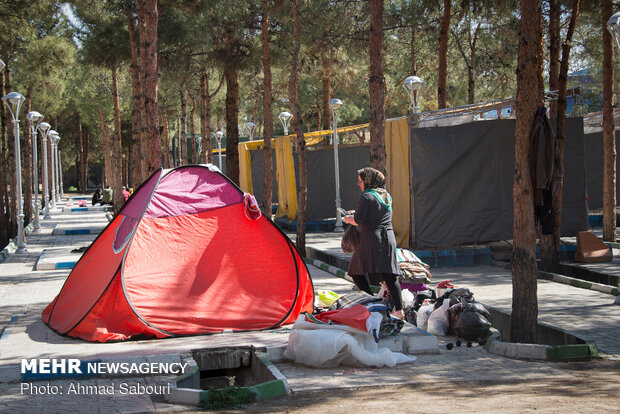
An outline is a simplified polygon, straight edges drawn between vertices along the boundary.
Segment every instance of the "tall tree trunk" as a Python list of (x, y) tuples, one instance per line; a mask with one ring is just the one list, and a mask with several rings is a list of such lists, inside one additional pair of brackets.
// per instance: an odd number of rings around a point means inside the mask
[[(14, 238), (17, 234), (17, 226), (18, 198), (16, 189), (17, 187), (17, 179), (15, 174), (16, 168), (15, 148), (14, 141), (14, 127), (7, 110), (7, 128), (8, 132), (6, 141), (8, 151), (7, 155), (8, 163), (8, 171), (6, 171), (10, 188), (8, 193), (9, 205), (9, 238)], [(5, 75), (5, 90), (10, 92), (11, 88), (9, 64), (8, 61), (4, 71)]]
[(112, 177), (112, 173), (111, 146), (111, 140), (105, 120), (101, 104), (100, 102), (98, 105), (101, 127), (103, 135), (103, 143), (102, 147), (104, 162), (103, 185), (104, 189), (107, 185), (111, 185)]
[(78, 133), (76, 136), (76, 145), (78, 153), (76, 157), (76, 167), (77, 181), (78, 191), (82, 193), (87, 193), (87, 179), (85, 171), (84, 146), (84, 138), (81, 121), (81, 116), (79, 110), (77, 113), (77, 119)]
[(213, 159), (211, 137), (211, 130), (210, 123), (211, 113), (209, 91), (209, 78), (206, 69), (203, 69), (200, 79), (201, 127), (202, 145), (200, 157), (200, 162), (213, 163)]
[(331, 93), (331, 76), (329, 55), (329, 51), (326, 51), (322, 58), (322, 115), (323, 123), (319, 128), (326, 130), (331, 129), (330, 122), (331, 115), (330, 112), (329, 101)]
[[(145, 141), (149, 150), (147, 169), (144, 176), (149, 176), (161, 167), (161, 136), (159, 127), (158, 110), (158, 39), (157, 35), (158, 25), (158, 9), (157, 0), (138, 0), (139, 32), (140, 43), (141, 63), (140, 68), (142, 75), (141, 85), (144, 98), (144, 107), (147, 133)], [(143, 18), (139, 18), (142, 14)]]
[(537, 343), (537, 316), (538, 312), (537, 295), (537, 271), (535, 250), (536, 238), (534, 216), (533, 183), (530, 168), (531, 132), (537, 107), (543, 104), (543, 87), (539, 73), (542, 63), (542, 19), (541, 0), (521, 0), (521, 13), (517, 75), (516, 119), (515, 142), (515, 171), (513, 191), (514, 212), (513, 233), (514, 242), (511, 263), (513, 292), (511, 322), (511, 342)]
[(238, 124), (239, 100), (239, 89), (236, 69), (227, 64), (224, 69), (227, 88), (226, 101), (226, 148), (226, 174), (228, 178), (239, 186), (239, 166), (238, 151), (239, 135)]
[(83, 169), (83, 173), (85, 186), (84, 187), (85, 191), (89, 190), (88, 189), (88, 179), (89, 173), (88, 175), (89, 169), (88, 164), (90, 144), (90, 134), (88, 130), (84, 136), (83, 145), (84, 152), (83, 150), (82, 156), (83, 162), (82, 161)]
[(177, 129), (178, 133), (176, 137), (175, 136), (176, 148), (176, 165), (177, 167), (182, 165), (182, 154), (181, 150), (182, 144), (181, 145), (182, 137), (182, 131), (181, 122), (180, 118), (178, 119), (177, 120)]
[(544, 270), (552, 272), (558, 272), (560, 263), (560, 237), (561, 233), (563, 186), (564, 160), (565, 125), (566, 115), (566, 93), (568, 77), (569, 58), (573, 35), (579, 10), (579, 0), (572, 0), (571, 14), (565, 42), (562, 47), (562, 56), (558, 78), (558, 98), (556, 108), (557, 116), (556, 137), (559, 156), (557, 170), (561, 177), (560, 181), (554, 195), (553, 204), (553, 209), (554, 229), (553, 234), (549, 235), (541, 234), (540, 238), (541, 250), (541, 265)]
[(146, 155), (146, 147), (144, 153), (141, 148), (142, 141), (146, 144), (146, 138), (143, 134), (146, 130), (146, 126), (144, 122), (144, 101), (142, 95), (142, 89), (140, 81), (140, 72), (138, 60), (139, 52), (139, 45), (135, 38), (136, 22), (132, 11), (129, 7), (126, 13), (130, 45), (131, 59), (129, 69), (131, 75), (132, 93), (132, 99), (131, 124), (132, 128), (131, 135), (131, 155), (130, 174), (131, 180), (128, 184), (132, 187), (138, 187), (146, 177), (142, 167), (146, 165), (146, 159), (143, 155)]
[(122, 148), (121, 141), (122, 137), (121, 130), (120, 103), (119, 99), (118, 82), (117, 70), (116, 67), (112, 67), (112, 92), (114, 112), (114, 137), (112, 149), (115, 155), (112, 159), (112, 172), (110, 176), (111, 180), (110, 180), (113, 191), (114, 212), (118, 213), (124, 202), (122, 191)]
[[(560, 50), (560, 9), (557, 0), (548, 0), (549, 4), (549, 85), (550, 91), (558, 90), (559, 78)], [(541, 254), (541, 268), (551, 272), (558, 271), (554, 263), (559, 263), (559, 259), (554, 256), (555, 252), (554, 239), (553, 235), (545, 235), (541, 234), (540, 238)], [(550, 103), (550, 118), (557, 118), (557, 101), (553, 100)]]
[(614, 92), (614, 69), (613, 65), (614, 49), (613, 40), (611, 35), (607, 29), (606, 24), (612, 14), (612, 4), (611, 0), (602, 0), (603, 61), (603, 118), (604, 172), (603, 195), (603, 241), (616, 242), (616, 153), (613, 98)]
[[(558, 4), (558, 0), (548, 0), (549, 4), (549, 85), (549, 90), (552, 91), (558, 90), (559, 78), (560, 52), (560, 7)], [(550, 118), (557, 118), (557, 102), (552, 100), (550, 103)]]
[[(7, 178), (9, 173), (8, 164), (7, 121), (5, 109), (5, 105), (0, 105), (0, 212), (4, 213), (0, 218), (0, 249), (3, 249), (9, 242), (9, 231), (11, 211), (10, 210), (10, 201), (8, 191), (8, 182)], [(0, 96), (5, 96), (4, 79), (0, 71)]]
[(165, 100), (163, 106), (160, 113), (162, 129), (163, 150), (164, 162), (164, 168), (171, 168), (170, 140), (169, 137), (169, 128), (167, 116), (167, 108)]
[(415, 45), (417, 32), (417, 24), (414, 20), (415, 16), (414, 12), (414, 8), (415, 2), (411, 1), (412, 12), (411, 31), (410, 54), (410, 76), (417, 76), (418, 71), (417, 66), (417, 60), (416, 49)]
[(183, 160), (183, 164), (185, 165), (189, 164), (189, 155), (187, 149), (187, 100), (184, 93), (184, 87), (182, 84), (180, 91), (181, 115), (181, 136), (179, 149), (181, 158)]
[(383, 39), (383, 22), (384, 0), (370, 0), (371, 14), (370, 39), (369, 47), (370, 61), (369, 93), (370, 99), (370, 166), (384, 173), (386, 172), (385, 161), (386, 157), (385, 146), (385, 92), (386, 90), (384, 72)]
[(292, 117), (293, 128), (297, 137), (297, 148), (299, 179), (299, 190), (297, 196), (298, 201), (297, 213), (296, 247), (302, 257), (306, 257), (306, 246), (305, 237), (307, 198), (307, 173), (305, 147), (305, 140), (303, 130), (303, 120), (299, 109), (297, 85), (298, 81), (298, 63), (300, 47), (300, 43), (299, 22), (297, 8), (297, 0), (291, 0), (291, 13), (293, 20), (293, 29), (294, 43), (291, 64), (291, 73), (288, 88)]
[(447, 62), (448, 40), (450, 22), (451, 4), (451, 0), (443, 0), (443, 14), (440, 31), (439, 42), (439, 55), (438, 78), (438, 108), (442, 109), (447, 107)]
[(189, 85), (188, 88), (188, 95), (191, 100), (192, 104), (192, 108), (190, 112), (190, 136), (191, 134), (190, 143), (191, 153), (188, 157), (191, 163), (198, 163), (196, 159), (197, 157), (197, 147), (195, 129), (195, 124), (194, 119), (196, 107), (196, 102), (192, 94)]
[[(22, 178), (23, 200), (24, 228), (33, 218), (33, 158), (32, 151), (33, 139), (29, 123), (25, 120), (25, 115), (21, 115), (22, 120), (20, 127), (23, 125), (24, 137), (23, 144), (24, 142), (23, 148), (21, 148), (22, 160), (22, 169), (21, 173)], [(30, 84), (25, 97), (24, 108), (23, 112), (26, 114), (31, 111), (31, 99), (34, 86)]]
[[(272, 189), (273, 173), (272, 148), (271, 142), (274, 128), (273, 124), (272, 103), (272, 82), (269, 26), (270, 0), (263, 0), (262, 5), (262, 19), (261, 23), (262, 37), (263, 63), (264, 82), (263, 93), (264, 131), (263, 135), (264, 145), (264, 163), (265, 161), (264, 174), (263, 211), (268, 217), (271, 217), (272, 196), (273, 188)], [(323, 79), (323, 87), (325, 82)]]

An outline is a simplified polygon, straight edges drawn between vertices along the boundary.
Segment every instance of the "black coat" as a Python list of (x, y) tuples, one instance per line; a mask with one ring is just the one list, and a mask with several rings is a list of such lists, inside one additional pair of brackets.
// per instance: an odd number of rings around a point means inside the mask
[(357, 224), (360, 235), (360, 239), (347, 270), (350, 275), (362, 275), (366, 273), (386, 273), (398, 275), (399, 269), (396, 254), (396, 245), (395, 236), (392, 225), (392, 210), (383, 205), (372, 193), (364, 192), (357, 203), (354, 219)]

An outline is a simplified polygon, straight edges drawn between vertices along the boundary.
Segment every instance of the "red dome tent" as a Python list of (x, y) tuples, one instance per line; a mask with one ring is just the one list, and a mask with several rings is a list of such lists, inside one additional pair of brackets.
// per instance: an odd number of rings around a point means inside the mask
[(100, 342), (149, 337), (162, 338), (171, 336), (216, 333), (225, 330), (246, 331), (267, 329), (294, 322), (301, 312), (313, 310), (314, 291), (307, 267), (290, 240), (271, 220), (257, 213), (254, 198), (246, 195), (214, 167), (193, 165), (155, 172), (133, 195), (78, 261), (57, 297), (42, 312), (42, 320), (59, 334)]

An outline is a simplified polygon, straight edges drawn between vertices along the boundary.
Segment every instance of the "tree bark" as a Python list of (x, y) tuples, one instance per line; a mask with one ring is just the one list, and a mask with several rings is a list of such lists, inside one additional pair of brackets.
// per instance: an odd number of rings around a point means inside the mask
[(195, 100), (191, 92), (191, 89), (188, 84), (188, 95), (192, 103), (192, 108), (190, 112), (190, 136), (191, 134), (190, 142), (191, 154), (188, 154), (189, 163), (198, 163), (196, 159), (197, 148), (196, 141), (194, 115), (195, 117), (196, 104)]
[(122, 192), (122, 165), (121, 127), (120, 106), (118, 86), (118, 79), (116, 67), (112, 67), (112, 83), (113, 85), (112, 92), (114, 112), (114, 138), (112, 148), (113, 152), (115, 155), (112, 159), (112, 170), (110, 183), (113, 190), (113, 195), (114, 211), (116, 215), (124, 203)]
[[(10, 241), (9, 232), (11, 212), (10, 208), (11, 204), (8, 192), (8, 176), (9, 172), (7, 155), (8, 151), (7, 136), (7, 121), (5, 109), (5, 104), (0, 105), (0, 210), (4, 213), (0, 218), (0, 248), (4, 248)], [(4, 78), (0, 72), (0, 95), (5, 97)]]
[(209, 81), (207, 71), (203, 70), (201, 74), (200, 81), (201, 122), (201, 132), (202, 140), (201, 157), (200, 162), (213, 163), (213, 159), (211, 137), (211, 129), (210, 125), (211, 111), (208, 87), (209, 89)]
[(164, 168), (171, 168), (172, 163), (171, 162), (170, 142), (169, 135), (169, 128), (167, 114), (167, 106), (164, 100), (163, 107), (160, 114), (162, 129), (163, 150), (164, 162)]
[[(9, 206), (8, 215), (9, 213), (9, 238), (14, 238), (17, 234), (17, 224), (18, 200), (16, 188), (17, 188), (17, 179), (15, 174), (16, 168), (16, 164), (14, 138), (14, 127), (8, 110), (6, 111), (7, 127), (8, 132), (6, 141), (8, 152), (7, 151), (8, 168), (6, 174), (10, 188), (8, 192)], [(11, 90), (9, 63), (6, 61), (6, 66), (4, 71), (5, 75), (5, 91)]]
[(612, 15), (612, 4), (611, 0), (602, 0), (602, 20), (603, 42), (603, 129), (604, 163), (603, 204), (603, 241), (616, 242), (616, 236), (616, 153), (613, 98), (614, 92), (614, 69), (613, 65), (614, 55), (614, 47), (612, 37), (606, 27), (606, 23)]
[[(30, 127), (30, 125), (25, 118), (24, 114), (20, 123), (23, 128), (24, 133), (23, 148), (21, 148), (22, 162), (22, 178), (23, 200), (24, 228), (33, 218), (33, 175), (36, 169), (33, 172), (33, 160), (32, 151), (33, 139)], [(23, 112), (26, 114), (31, 111), (31, 99), (34, 86), (30, 85), (26, 93)]]
[(329, 105), (329, 101), (331, 93), (331, 79), (330, 62), (328, 52), (326, 52), (322, 59), (322, 117), (323, 123), (319, 128), (326, 130), (331, 129), (330, 120), (331, 117)]
[(515, 144), (515, 172), (513, 190), (514, 214), (513, 230), (514, 236), (512, 257), (511, 261), (513, 293), (511, 321), (511, 342), (537, 343), (537, 316), (538, 312), (537, 295), (537, 273), (535, 249), (536, 239), (534, 216), (533, 183), (530, 170), (531, 132), (537, 106), (543, 105), (543, 87), (539, 73), (542, 63), (542, 19), (541, 0), (521, 0), (521, 13), (517, 75), (516, 119)]
[(78, 133), (76, 137), (76, 144), (78, 153), (76, 157), (77, 161), (76, 171), (77, 177), (77, 181), (78, 191), (82, 193), (87, 193), (87, 179), (84, 152), (85, 154), (84, 136), (82, 128), (80, 112), (78, 110), (77, 115)]
[(272, 147), (271, 142), (274, 130), (272, 108), (272, 84), (269, 25), (270, 0), (263, 0), (262, 5), (262, 17), (261, 26), (263, 58), (263, 72), (264, 76), (263, 97), (264, 129), (263, 137), (264, 143), (264, 160), (265, 164), (264, 171), (263, 212), (267, 217), (271, 217), (273, 184), (272, 186), (273, 176)]
[(142, 95), (142, 89), (140, 81), (140, 72), (138, 60), (139, 52), (139, 45), (135, 38), (136, 22), (130, 7), (127, 11), (127, 22), (129, 35), (131, 59), (129, 69), (131, 75), (132, 93), (132, 102), (131, 121), (132, 129), (131, 133), (130, 180), (128, 184), (132, 187), (136, 187), (141, 184), (145, 177), (142, 167), (144, 163), (146, 167), (146, 160), (143, 156), (141, 145), (143, 141), (146, 145), (146, 139), (144, 133), (146, 127), (144, 123), (144, 101)]
[(227, 88), (226, 101), (225, 100), (226, 110), (226, 174), (228, 178), (239, 186), (239, 170), (238, 149), (239, 137), (238, 122), (239, 100), (239, 89), (236, 69), (227, 64), (224, 69)]
[(383, 22), (384, 0), (370, 0), (371, 14), (370, 39), (369, 47), (370, 61), (369, 93), (370, 99), (370, 166), (386, 174), (385, 159), (386, 161), (385, 142), (385, 92), (386, 90), (384, 72), (383, 39)]
[(291, 13), (293, 20), (293, 29), (294, 43), (291, 62), (291, 74), (288, 87), (292, 118), (293, 128), (297, 137), (297, 148), (299, 179), (299, 187), (297, 197), (298, 201), (297, 212), (296, 247), (302, 257), (306, 257), (306, 245), (305, 238), (307, 195), (307, 176), (305, 146), (305, 140), (303, 130), (303, 122), (300, 110), (299, 110), (297, 85), (298, 81), (298, 63), (300, 47), (300, 43), (299, 22), (297, 8), (297, 0), (291, 0)]
[(183, 164), (185, 165), (189, 164), (189, 156), (187, 153), (187, 101), (184, 94), (184, 87), (182, 84), (180, 91), (181, 115), (181, 124), (179, 148), (179, 153)]
[(554, 194), (553, 205), (554, 231), (552, 235), (540, 235), (541, 253), (541, 265), (544, 270), (557, 273), (560, 266), (560, 244), (562, 213), (564, 158), (565, 127), (566, 115), (566, 93), (568, 77), (569, 58), (573, 35), (579, 11), (579, 0), (572, 0), (571, 15), (567, 32), (566, 39), (562, 47), (562, 57), (558, 75), (558, 98), (556, 108), (557, 118), (556, 137), (559, 155), (557, 170), (562, 177)]
[(90, 144), (90, 134), (88, 129), (85, 135), (84, 133), (83, 147), (82, 160), (83, 158), (82, 166), (83, 164), (84, 188), (86, 192), (88, 189), (88, 177), (89, 169), (88, 165)]
[(100, 102), (98, 105), (100, 121), (102, 131), (103, 135), (103, 143), (102, 147), (104, 162), (103, 186), (104, 188), (108, 185), (111, 185), (112, 168), (111, 153), (110, 155), (111, 145), (111, 140), (104, 117), (102, 107)]
[(451, 0), (443, 0), (444, 7), (439, 39), (439, 55), (438, 78), (438, 108), (442, 109), (447, 107), (447, 62), (448, 40), (450, 22), (451, 4)]
[(159, 127), (158, 112), (158, 39), (157, 35), (158, 25), (158, 11), (157, 0), (138, 0), (139, 31), (141, 62), (140, 68), (142, 75), (141, 83), (144, 100), (144, 106), (147, 134), (144, 138), (148, 149), (147, 170), (142, 172), (148, 177), (161, 167), (161, 136)]
[(411, 4), (412, 12), (411, 31), (410, 54), (410, 72), (411, 76), (417, 76), (418, 71), (417, 68), (417, 59), (415, 41), (416, 43), (417, 29), (417, 23), (418, 22), (414, 21), (415, 12), (414, 10), (415, 2), (412, 1)]
[[(559, 78), (560, 52), (560, 8), (558, 4), (558, 0), (549, 0), (549, 83), (549, 87), (550, 91), (558, 90)], [(552, 100), (549, 105), (550, 109), (550, 118), (557, 118), (557, 102)]]

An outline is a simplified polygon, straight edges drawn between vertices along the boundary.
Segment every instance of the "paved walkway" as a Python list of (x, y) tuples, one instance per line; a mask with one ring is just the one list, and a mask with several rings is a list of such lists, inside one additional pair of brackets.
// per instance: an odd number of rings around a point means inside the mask
[[(11, 254), (0, 265), (0, 342), (0, 412), (50, 413), (59, 412), (142, 412), (184, 410), (188, 408), (165, 403), (162, 398), (141, 393), (134, 395), (78, 395), (41, 393), (37, 395), (23, 391), (18, 366), (23, 358), (80, 358), (84, 360), (99, 359), (110, 361), (164, 361), (175, 360), (192, 349), (250, 345), (262, 347), (282, 347), (288, 342), (288, 329), (240, 334), (226, 334), (104, 344), (92, 343), (56, 335), (40, 319), (41, 310), (59, 293), (70, 269), (34, 270), (43, 250), (57, 249), (64, 252), (87, 245), (95, 239), (96, 234), (64, 235), (51, 234), (55, 225), (90, 222), (98, 226), (105, 218), (104, 212), (64, 212), (59, 208), (52, 212), (52, 220), (41, 220), (42, 228), (39, 233), (30, 233), (27, 238), (29, 254)], [(488, 353), (483, 347), (456, 347), (449, 352), (443, 345), (454, 338), (440, 338), (439, 354), (419, 355), (416, 363), (389, 368), (353, 368), (315, 369), (285, 362), (277, 363), (293, 391), (300, 391), (388, 384), (457, 381), (536, 381), (543, 378), (567, 379), (572, 374), (560, 363), (513, 360)], [(614, 306), (612, 296), (546, 281), (539, 281), (540, 320), (595, 341), (610, 359), (620, 357), (620, 306)], [(480, 267), (434, 269), (433, 280), (454, 279), (456, 284), (469, 287), (480, 301), (505, 310), (510, 310), (510, 273), (500, 267)], [(350, 282), (309, 265), (315, 287), (345, 293), (352, 289)], [(339, 252), (340, 234), (307, 234), (307, 245), (328, 254), (334, 254), (346, 261), (347, 256)], [(121, 383), (166, 384), (171, 377), (142, 377), (144, 378), (96, 379), (80, 381), (82, 385), (108, 386)], [(70, 386), (72, 380), (37, 381), (35, 385)]]

